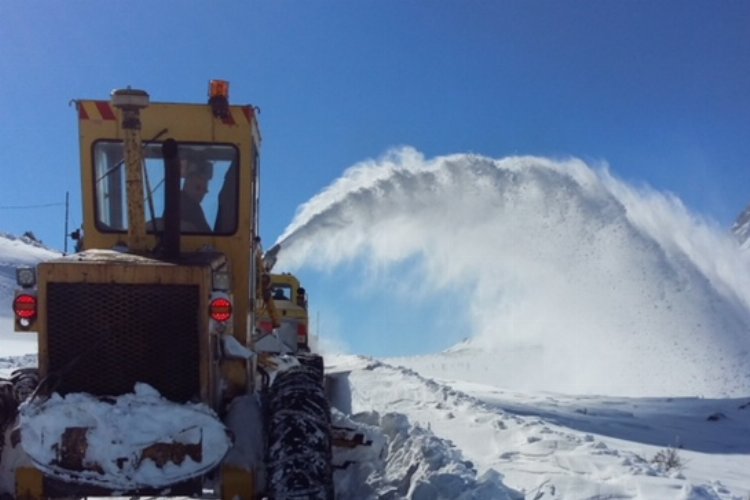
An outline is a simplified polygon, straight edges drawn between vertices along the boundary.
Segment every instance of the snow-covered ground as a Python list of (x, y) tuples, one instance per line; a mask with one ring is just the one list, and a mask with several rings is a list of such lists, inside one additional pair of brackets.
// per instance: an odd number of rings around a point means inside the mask
[[(359, 368), (351, 373), (354, 411), (388, 411), (405, 415), (412, 422), (453, 443), (465, 460), (471, 461), (479, 474), (496, 471), (506, 486), (522, 492), (528, 498), (550, 498), (747, 499), (750, 494), (750, 397), (731, 399), (670, 398), (622, 398), (602, 396), (574, 396), (550, 393), (516, 391), (511, 387), (497, 387), (489, 380), (483, 384), (461, 381), (460, 373), (433, 369), (430, 377), (415, 370), (426, 365), (426, 360), (399, 359), (386, 362), (359, 358)], [(659, 452), (676, 453), (680, 465), (667, 471), (654, 461)], [(487, 366), (467, 364), (463, 371), (478, 376)], [(434, 355), (428, 361), (439, 368), (442, 355)]]
[[(459, 378), (461, 371), (475, 379), (485, 371), (486, 365), (462, 365), (460, 370), (446, 369), (445, 354), (385, 361), (356, 356), (338, 355), (328, 356), (330, 366), (350, 370), (353, 415), (335, 414), (335, 424), (357, 428), (374, 444), (354, 451), (338, 450), (336, 463), (354, 462), (335, 472), (338, 499), (405, 498), (539, 499), (544, 498), (584, 499), (597, 498), (679, 499), (721, 499), (746, 500), (750, 495), (750, 397), (719, 399), (697, 398), (635, 398), (567, 395), (544, 392), (524, 392), (487, 383), (468, 382)], [(7, 375), (11, 369), (35, 364), (35, 356), (18, 349), (0, 359), (0, 375)], [(677, 463), (671, 469), (655, 461), (660, 453), (672, 454)]]

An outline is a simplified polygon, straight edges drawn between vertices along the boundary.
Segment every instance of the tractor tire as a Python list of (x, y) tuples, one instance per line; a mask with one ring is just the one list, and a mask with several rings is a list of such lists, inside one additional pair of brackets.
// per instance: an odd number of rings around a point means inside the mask
[(322, 370), (315, 366), (309, 366), (303, 363), (278, 374), (268, 391), (267, 406), (268, 436), (267, 459), (267, 477), (268, 495), (271, 500), (306, 499), (334, 500), (332, 469), (330, 408), (326, 398), (322, 378)]
[(15, 397), (19, 405), (32, 395), (39, 384), (39, 376), (37, 368), (22, 368), (12, 372), (11, 377)]
[(12, 421), (15, 416), (18, 404), (14, 394), (13, 385), (11, 381), (0, 377), (0, 429), (4, 429), (6, 425)]
[(0, 377), (0, 466), (1, 466), (7, 428), (12, 422), (16, 414), (18, 404), (14, 397), (13, 388), (11, 381)]
[(306, 353), (299, 353), (296, 357), (299, 362), (303, 365), (314, 369), (322, 384), (324, 381), (324, 360), (322, 356), (316, 354)]
[(5, 444), (6, 429), (15, 421), (19, 405), (27, 399), (37, 387), (39, 380), (37, 368), (24, 368), (12, 372), (10, 379), (0, 378), (0, 462), (2, 459), (3, 451)]

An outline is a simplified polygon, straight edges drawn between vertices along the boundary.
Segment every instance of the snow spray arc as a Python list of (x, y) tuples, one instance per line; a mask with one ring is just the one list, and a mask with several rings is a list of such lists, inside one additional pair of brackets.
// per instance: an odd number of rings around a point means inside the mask
[(475, 155), (456, 155), (427, 159), (410, 147), (353, 166), (338, 179), (302, 206), (280, 240), (279, 258), (281, 268), (332, 268), (353, 261), (387, 270), (408, 259), (417, 259), (418, 271), (402, 279), (420, 280), (423, 289), (445, 292), (471, 287), (470, 318), (473, 345), (502, 353), (524, 345), (536, 357), (527, 374), (549, 390), (650, 394), (745, 393), (750, 389), (749, 354), (750, 286), (737, 277), (749, 275), (750, 263), (732, 239), (693, 215), (674, 197), (645, 188), (635, 188), (616, 179), (604, 167), (596, 170), (576, 158), (560, 161), (536, 157), (489, 158)]

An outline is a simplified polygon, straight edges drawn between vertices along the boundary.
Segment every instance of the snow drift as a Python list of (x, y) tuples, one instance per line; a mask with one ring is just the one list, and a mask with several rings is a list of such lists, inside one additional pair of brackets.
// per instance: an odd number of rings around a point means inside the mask
[[(461, 349), (461, 363), (482, 362), (493, 380), (520, 388), (630, 395), (733, 395), (750, 393), (750, 261), (731, 236), (689, 212), (676, 197), (624, 184), (605, 169), (595, 170), (580, 160), (559, 161), (534, 157), (490, 158), (473, 155), (454, 155), (427, 160), (414, 149), (402, 148), (378, 160), (355, 165), (329, 187), (302, 206), (280, 240), (279, 267), (329, 269), (352, 263), (362, 266), (364, 278), (393, 274), (404, 288), (422, 289), (423, 299), (450, 293), (469, 296), (467, 320), (472, 337)], [(477, 361), (476, 353), (483, 353), (485, 361)]]

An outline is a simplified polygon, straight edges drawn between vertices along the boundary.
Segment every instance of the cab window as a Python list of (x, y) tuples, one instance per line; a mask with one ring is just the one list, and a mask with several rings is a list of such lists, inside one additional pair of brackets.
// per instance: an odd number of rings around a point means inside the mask
[[(237, 229), (237, 204), (239, 155), (237, 149), (231, 145), (190, 143), (179, 145), (179, 156), (181, 160), (181, 231), (186, 234), (233, 234)], [(93, 161), (96, 203), (96, 221), (98, 229), (104, 232), (125, 232), (128, 228), (128, 218), (126, 188), (126, 171), (122, 143), (113, 141), (97, 141), (93, 147)], [(161, 143), (148, 143), (143, 147), (144, 207), (148, 233), (162, 231), (165, 203), (165, 167), (161, 152)]]
[(274, 283), (272, 286), (272, 298), (275, 300), (285, 300), (290, 301), (292, 298), (292, 287), (286, 284)]

